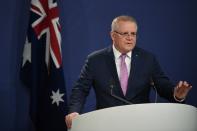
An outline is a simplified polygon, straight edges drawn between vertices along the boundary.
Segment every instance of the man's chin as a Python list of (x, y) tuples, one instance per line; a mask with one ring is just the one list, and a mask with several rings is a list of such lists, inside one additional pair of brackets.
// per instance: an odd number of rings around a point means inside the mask
[(127, 53), (128, 52), (133, 50), (135, 46), (131, 45), (133, 46), (129, 46), (127, 49)]

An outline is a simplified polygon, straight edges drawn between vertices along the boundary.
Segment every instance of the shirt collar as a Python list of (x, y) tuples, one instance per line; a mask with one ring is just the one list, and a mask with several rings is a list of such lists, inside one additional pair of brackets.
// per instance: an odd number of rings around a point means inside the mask
[[(118, 58), (122, 55), (121, 54), (115, 47), (113, 43), (113, 46), (112, 46), (115, 58), (116, 59), (120, 59)], [(131, 59), (132, 52), (130, 50), (127, 54), (126, 52), (127, 57)]]

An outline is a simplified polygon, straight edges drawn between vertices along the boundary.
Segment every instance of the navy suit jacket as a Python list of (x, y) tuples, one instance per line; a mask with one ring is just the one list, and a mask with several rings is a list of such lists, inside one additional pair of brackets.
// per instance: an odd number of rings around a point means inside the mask
[(94, 88), (96, 97), (96, 108), (99, 109), (116, 106), (127, 104), (111, 96), (111, 90), (110, 86), (113, 80), (113, 94), (131, 102), (135, 104), (140, 103), (148, 103), (149, 101), (150, 87), (151, 89), (150, 83), (152, 78), (159, 95), (169, 100), (170, 101), (174, 101), (173, 92), (175, 86), (169, 81), (168, 77), (166, 77), (161, 69), (159, 64), (156, 59), (154, 55), (140, 48), (136, 47), (132, 50), (131, 66), (129, 78), (128, 83), (128, 87), (126, 95), (124, 96), (121, 88), (117, 72), (115, 63), (113, 50), (111, 46), (110, 47), (91, 53), (87, 58), (86, 62), (81, 71), (80, 77), (74, 85), (70, 99), (69, 112), (81, 112), (87, 96), (92, 86)]

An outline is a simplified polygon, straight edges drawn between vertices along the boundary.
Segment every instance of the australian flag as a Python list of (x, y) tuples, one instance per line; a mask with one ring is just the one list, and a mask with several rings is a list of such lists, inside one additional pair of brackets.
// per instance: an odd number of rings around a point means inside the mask
[(55, 0), (31, 0), (30, 11), (29, 23), (27, 33), (26, 41), (24, 46), (23, 55), (23, 59), (21, 67), (21, 79), (25, 86), (29, 88), (31, 93), (30, 114), (35, 130), (36, 131), (66, 131), (66, 125), (64, 119), (67, 112), (67, 106), (66, 91), (64, 79), (62, 62), (61, 41), (61, 36), (60, 31), (61, 27), (59, 21), (59, 15), (57, 3)]

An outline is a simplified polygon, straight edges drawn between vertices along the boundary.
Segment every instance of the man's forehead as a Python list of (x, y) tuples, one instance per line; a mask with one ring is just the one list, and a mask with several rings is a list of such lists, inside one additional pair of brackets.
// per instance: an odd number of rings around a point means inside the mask
[(137, 30), (137, 26), (135, 22), (125, 21), (120, 21), (122, 22), (118, 23), (118, 26), (116, 26), (120, 29), (129, 30)]

